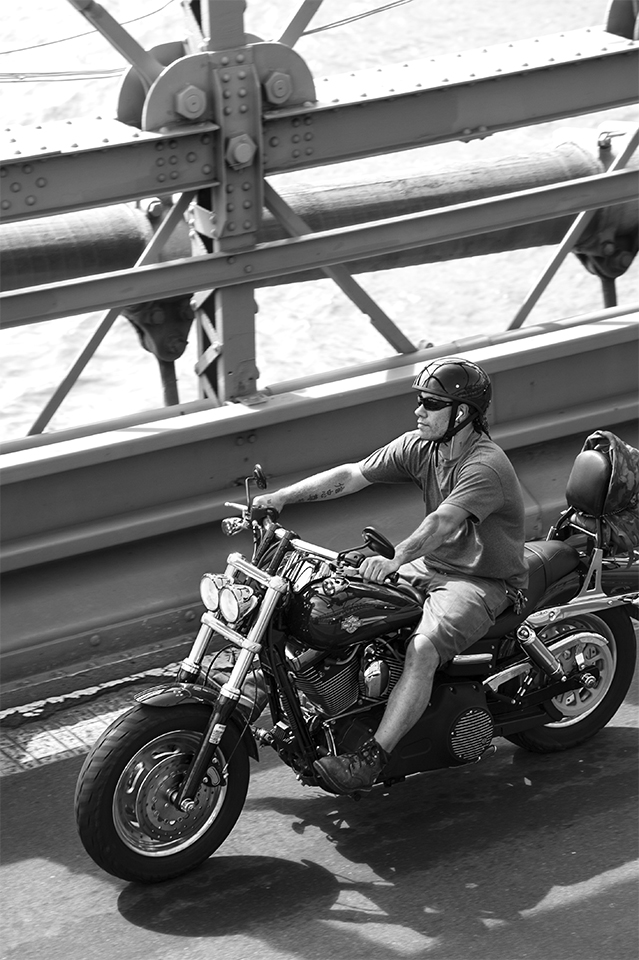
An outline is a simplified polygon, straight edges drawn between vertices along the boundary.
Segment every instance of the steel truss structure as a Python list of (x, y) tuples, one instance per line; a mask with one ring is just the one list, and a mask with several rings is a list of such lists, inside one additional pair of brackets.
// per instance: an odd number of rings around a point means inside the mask
[[(496, 132), (633, 103), (637, 97), (639, 42), (596, 26), (541, 40), (535, 39), (323, 80), (318, 87), (294, 45), (320, 4), (306, 0), (278, 41), (267, 43), (244, 33), (244, 0), (214, 0), (185, 6), (189, 39), (145, 51), (97, 2), (68, 0), (132, 64), (120, 92), (117, 121), (55, 124), (38, 130), (10, 131), (1, 166), (4, 185), (0, 224), (151, 197), (181, 197), (180, 207), (188, 207), (195, 254), (191, 260), (154, 264), (169, 231), (165, 228), (132, 268), (82, 280), (52, 283), (2, 294), (2, 325), (12, 326), (109, 307), (113, 311), (140, 302), (200, 292), (197, 298), (201, 355), (197, 368), (204, 394), (216, 403), (253, 396), (256, 386), (253, 285), (316, 267), (337, 281), (398, 353), (410, 353), (416, 347), (351, 277), (347, 264), (362, 259), (529, 223), (631, 202), (637, 195), (637, 169), (622, 170), (636, 146), (635, 137), (604, 175), (380, 222), (313, 234), (265, 178), (270, 175), (454, 140), (482, 139)], [(258, 244), (264, 206), (275, 216), (291, 239)], [(558, 259), (570, 250), (580, 235), (575, 228)], [(532, 299), (512, 324), (518, 326), (532, 304)], [(535, 297), (551, 276), (538, 283)]]
[[(326, 230), (272, 185), (271, 175), (423, 146), (486, 137), (497, 132), (631, 104), (637, 100), (639, 41), (634, 40), (634, 4), (613, 0), (606, 26), (317, 81), (293, 47), (321, 3), (305, 0), (276, 43), (245, 34), (243, 0), (184, 2), (189, 39), (144, 50), (93, 0), (69, 0), (132, 64), (122, 84), (116, 122), (70, 123), (8, 133), (1, 163), (0, 227), (144, 200), (154, 208), (154, 227), (126, 268), (22, 288), (15, 283), (1, 295), (2, 324), (9, 327), (106, 308), (103, 321), (31, 431), (39, 435), (118, 312), (135, 304), (196, 294), (202, 400), (12, 442), (3, 447), (3, 677), (23, 689), (25, 677), (100, 656), (127, 659), (133, 646), (178, 645), (193, 630), (199, 574), (222, 564), (229, 548), (218, 527), (237, 483), (258, 460), (276, 486), (346, 459), (358, 459), (406, 429), (415, 367), (436, 356), (461, 352), (483, 364), (495, 385), (490, 430), (511, 458), (524, 489), (528, 537), (540, 536), (563, 504), (564, 479), (586, 433), (603, 425), (635, 444), (637, 305), (615, 306), (610, 287), (636, 254), (637, 130), (602, 132), (591, 168), (557, 182), (478, 194), (471, 202), (447, 202), (361, 223), (353, 216)], [(562, 243), (507, 331), (418, 349), (351, 276), (387, 256), (408, 257), (454, 238), (493, 237), (506, 228), (529, 230), (532, 223), (553, 225), (538, 243)], [(331, 276), (388, 341), (393, 354), (382, 360), (270, 385), (257, 392), (254, 287), (310, 272)], [(394, 539), (408, 532), (421, 505), (407, 494), (395, 499), (381, 485), (347, 500), (291, 508), (291, 525), (339, 550), (372, 518)], [(601, 275), (609, 295), (602, 312), (536, 327), (520, 324), (571, 248)], [(188, 255), (161, 260), (186, 217), (190, 233)], [(41, 696), (52, 690), (45, 676)]]

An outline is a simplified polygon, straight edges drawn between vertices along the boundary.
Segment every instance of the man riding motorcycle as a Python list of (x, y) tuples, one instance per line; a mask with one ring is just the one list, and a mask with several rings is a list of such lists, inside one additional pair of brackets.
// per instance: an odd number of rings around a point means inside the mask
[(339, 794), (370, 789), (399, 741), (412, 728), (428, 705), (436, 669), (484, 635), (497, 616), (511, 603), (519, 604), (528, 579), (524, 562), (524, 507), (521, 489), (513, 467), (501, 448), (491, 440), (485, 415), (493, 392), (488, 374), (476, 364), (461, 358), (441, 358), (426, 364), (411, 386), (418, 392), (417, 427), (385, 445), (360, 462), (340, 465), (280, 490), (256, 497), (253, 505), (280, 511), (286, 504), (338, 498), (358, 491), (375, 482), (414, 482), (422, 490), (426, 516), (419, 526), (397, 546), (392, 561), (376, 555), (364, 559), (359, 571), (364, 579), (378, 583), (395, 573), (415, 586), (424, 597), (422, 618), (408, 646), (403, 674), (391, 693), (383, 718), (374, 736), (352, 754), (325, 757), (315, 762), (315, 769), (329, 789)]

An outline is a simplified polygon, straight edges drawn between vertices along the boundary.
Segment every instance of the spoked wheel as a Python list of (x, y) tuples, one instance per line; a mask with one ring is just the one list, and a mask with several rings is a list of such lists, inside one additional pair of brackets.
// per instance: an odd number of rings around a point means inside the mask
[(632, 680), (636, 658), (636, 641), (631, 621), (626, 611), (617, 608), (596, 614), (586, 614), (562, 621), (546, 629), (540, 636), (547, 643), (574, 638), (574, 643), (568, 644), (558, 656), (567, 673), (576, 667), (596, 669), (597, 679), (593, 685), (566, 692), (553, 699), (551, 704), (563, 715), (560, 719), (525, 732), (511, 735), (506, 738), (517, 745), (533, 752), (548, 753), (569, 749), (589, 739), (607, 724), (622, 703)]
[(115, 721), (95, 745), (83, 765), (76, 789), (76, 819), (81, 839), (88, 853), (100, 867), (126, 881), (157, 882), (183, 874), (208, 858), (224, 841), (235, 824), (243, 807), (249, 783), (249, 759), (246, 747), (237, 730), (228, 726), (190, 810), (185, 811), (175, 805), (175, 796), (208, 722), (210, 711), (205, 705), (188, 704), (169, 708), (152, 708), (136, 706)]

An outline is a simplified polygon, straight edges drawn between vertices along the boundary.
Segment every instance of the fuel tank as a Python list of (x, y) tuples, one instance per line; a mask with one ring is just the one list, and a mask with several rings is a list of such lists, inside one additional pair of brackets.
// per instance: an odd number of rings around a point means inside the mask
[(365, 642), (398, 629), (415, 624), (421, 615), (422, 607), (416, 599), (395, 586), (352, 580), (329, 579), (311, 582), (300, 591), (292, 596), (286, 611), (286, 626), (293, 636), (313, 649), (334, 653), (358, 643)]

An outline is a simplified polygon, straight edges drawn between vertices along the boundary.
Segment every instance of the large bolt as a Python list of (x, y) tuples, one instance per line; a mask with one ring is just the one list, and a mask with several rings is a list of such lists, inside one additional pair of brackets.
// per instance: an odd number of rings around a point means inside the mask
[(187, 119), (192, 120), (196, 119), (202, 116), (206, 109), (206, 94), (199, 88), (189, 84), (176, 94), (175, 101), (175, 111)]
[(280, 105), (286, 102), (292, 94), (293, 90), (291, 78), (288, 74), (274, 70), (268, 77), (264, 84), (264, 88), (266, 97), (269, 102), (275, 105)]
[(257, 147), (254, 141), (246, 134), (241, 134), (230, 138), (227, 147), (225, 157), (228, 164), (235, 169), (239, 169), (250, 165), (257, 151)]

